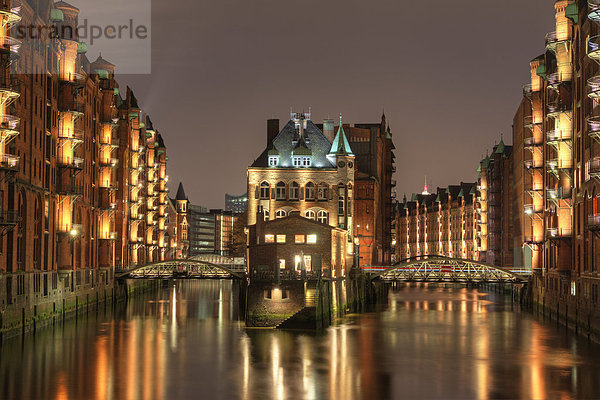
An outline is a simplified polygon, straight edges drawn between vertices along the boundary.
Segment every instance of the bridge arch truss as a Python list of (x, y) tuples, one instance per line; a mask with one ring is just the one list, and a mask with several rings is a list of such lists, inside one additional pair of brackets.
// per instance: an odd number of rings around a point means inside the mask
[(243, 279), (245, 276), (244, 272), (232, 269), (227, 266), (216, 264), (204, 260), (185, 259), (181, 260), (176, 260), (164, 261), (138, 267), (123, 272), (118, 276), (128, 278), (144, 278), (148, 279), (159, 278), (168, 278), (180, 276), (180, 277), (206, 279)]
[(476, 261), (440, 256), (421, 256), (403, 260), (399, 263), (389, 268), (374, 275), (375, 278), (387, 281), (428, 282), (485, 283), (521, 283), (526, 281), (525, 278), (514, 273), (497, 267)]

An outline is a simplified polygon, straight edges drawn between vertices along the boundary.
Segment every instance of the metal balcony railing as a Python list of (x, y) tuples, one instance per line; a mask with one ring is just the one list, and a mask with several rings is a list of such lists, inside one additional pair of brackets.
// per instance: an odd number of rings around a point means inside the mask
[(85, 108), (84, 104), (77, 102), (66, 102), (59, 105), (59, 111), (62, 112), (81, 114), (85, 114)]
[(17, 156), (10, 154), (3, 154), (0, 158), (0, 170), (9, 170), (16, 171), (19, 169), (20, 165), (20, 158)]
[(529, 171), (540, 168), (543, 166), (539, 163), (537, 163), (533, 160), (531, 159), (529, 160), (525, 160), (524, 163), (524, 167)]
[(550, 142), (554, 142), (567, 140), (571, 140), (572, 138), (572, 131), (556, 130), (551, 130), (553, 131), (548, 131), (546, 135), (547, 137), (547, 141)]
[(73, 84), (81, 85), (85, 83), (86, 79), (87, 78), (85, 74), (74, 72), (69, 72), (71, 73), (63, 74), (61, 77), (61, 81)]
[(593, 116), (587, 118), (588, 133), (590, 137), (599, 138), (600, 138), (600, 116)]
[(83, 195), (83, 185), (75, 183), (72, 183), (68, 182), (70, 183), (60, 183), (56, 185), (56, 189), (57, 193), (61, 195), (72, 196), (79, 196)]
[(0, 130), (6, 130), (17, 131), (19, 130), (20, 122), (20, 118), (10, 115), (3, 115), (1, 116), (0, 117)]
[(556, 159), (551, 159), (547, 161), (547, 166), (549, 170), (551, 170), (570, 169), (572, 166), (572, 160)]
[(570, 104), (566, 104), (558, 100), (554, 100), (556, 101), (549, 102), (546, 106), (547, 113), (549, 117), (554, 117), (562, 113), (565, 113), (571, 111), (571, 106)]
[(588, 215), (587, 225), (589, 230), (600, 230), (600, 214), (595, 214), (591, 215)]
[(58, 167), (62, 167), (71, 168), (79, 170), (83, 169), (84, 160), (82, 158), (78, 157), (59, 157), (57, 160)]
[(525, 204), (524, 207), (524, 213), (527, 215), (533, 215), (539, 213), (540, 213), (544, 210), (540, 207), (535, 208), (534, 204)]
[(20, 218), (19, 217), (18, 211), (14, 210), (9, 210), (11, 211), (0, 211), (0, 225), (3, 226), (12, 226), (18, 224)]
[(524, 238), (524, 242), (530, 244), (536, 244), (543, 243), (543, 239), (541, 237), (533, 235), (525, 235)]
[(569, 188), (560, 188), (556, 189), (547, 189), (547, 191), (546, 191), (548, 199), (552, 200), (567, 199), (571, 198), (572, 190)]
[(600, 23), (600, 0), (588, 0), (588, 19), (597, 23)]
[(587, 166), (588, 174), (593, 177), (597, 177), (600, 176), (600, 157), (599, 157), (592, 159), (587, 162)]
[(82, 142), (84, 139), (84, 131), (81, 129), (71, 128), (65, 129), (67, 128), (63, 128), (58, 130), (58, 138), (61, 139), (66, 140), (70, 140)]
[(0, 92), (4, 92), (4, 93), (8, 92), (11, 93), (15, 98), (20, 92), (20, 83), (19, 79), (15, 76), (10, 76), (8, 79), (4, 78), (0, 79)]
[(116, 158), (109, 158), (107, 159), (103, 159), (99, 161), (99, 164), (103, 167), (116, 167), (118, 164), (118, 159)]
[(588, 41), (587, 53), (589, 58), (596, 60), (600, 59), (600, 36), (596, 35), (596, 36), (591, 37)]
[(567, 238), (572, 236), (572, 229), (570, 228), (549, 228), (548, 227), (547, 232), (548, 237), (553, 238)]
[(0, 51), (9, 52), (16, 56), (18, 54), (21, 47), (22, 43), (21, 41), (15, 38), (9, 36), (5, 36), (1, 38), (0, 39)]

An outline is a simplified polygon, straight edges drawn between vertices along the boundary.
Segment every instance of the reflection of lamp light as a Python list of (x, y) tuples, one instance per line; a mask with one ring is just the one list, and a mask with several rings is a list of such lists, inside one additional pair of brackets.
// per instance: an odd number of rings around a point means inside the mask
[(77, 234), (77, 230), (73, 228), (70, 232), (71, 236), (76, 236)]
[(359, 245), (359, 239), (358, 237), (354, 237), (354, 243), (355, 245)]

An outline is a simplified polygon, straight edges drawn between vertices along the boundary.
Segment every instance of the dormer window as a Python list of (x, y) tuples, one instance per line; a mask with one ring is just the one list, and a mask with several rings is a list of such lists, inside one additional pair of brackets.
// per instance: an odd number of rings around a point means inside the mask
[(293, 163), (295, 167), (309, 167), (312, 165), (312, 161), (310, 156), (294, 156), (293, 159)]
[(279, 156), (269, 156), (268, 163), (270, 167), (274, 167), (279, 165)]

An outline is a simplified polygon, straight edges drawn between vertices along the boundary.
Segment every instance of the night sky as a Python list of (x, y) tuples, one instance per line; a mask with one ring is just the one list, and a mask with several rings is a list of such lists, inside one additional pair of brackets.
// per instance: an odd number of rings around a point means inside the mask
[[(224, 193), (240, 194), (245, 192), (245, 170), (266, 146), (266, 119), (278, 117), (283, 125), (289, 118), (290, 105), (296, 110), (312, 108), (314, 121), (343, 113), (345, 123), (378, 122), (384, 107), (394, 138), (397, 160), (398, 197), (421, 189), (425, 174), (434, 187), (475, 180), (477, 163), (503, 132), (506, 143), (512, 143), (512, 119), (522, 95), (520, 90), (529, 77), (528, 61), (543, 52), (545, 33), (553, 31), (553, 0), (454, 0), (403, 1), (395, 0), (153, 0), (152, 37), (152, 75), (124, 76), (118, 78), (122, 85), (131, 85), (140, 102), (164, 137), (169, 157), (168, 169), (172, 196), (180, 179), (192, 203), (215, 208), (224, 208)], [(97, 54), (87, 54), (93, 60)]]

